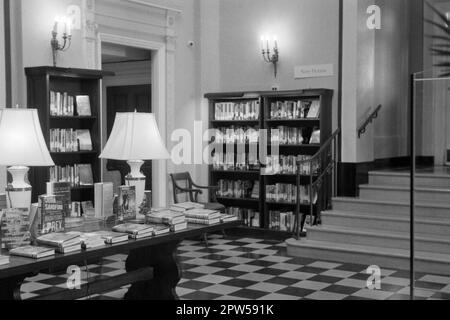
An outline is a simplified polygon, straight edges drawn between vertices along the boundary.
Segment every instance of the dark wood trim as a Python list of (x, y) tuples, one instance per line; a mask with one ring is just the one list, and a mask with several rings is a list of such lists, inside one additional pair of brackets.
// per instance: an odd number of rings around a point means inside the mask
[(100, 79), (106, 76), (114, 76), (116, 73), (107, 71), (86, 69), (66, 68), (56, 67), (43, 66), (37, 67), (25, 68), (25, 74), (28, 76), (40, 76), (45, 75), (57, 77), (72, 78), (85, 78)]
[(4, 28), (5, 50), (5, 79), (6, 99), (5, 104), (6, 102), (6, 107), (12, 107), (12, 65), (11, 42), (11, 14), (10, 10), (11, 5), (10, 0), (4, 0)]

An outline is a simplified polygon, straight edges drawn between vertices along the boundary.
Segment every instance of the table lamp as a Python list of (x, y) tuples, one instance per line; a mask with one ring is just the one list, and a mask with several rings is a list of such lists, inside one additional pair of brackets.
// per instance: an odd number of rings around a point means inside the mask
[(12, 182), (6, 188), (8, 208), (30, 208), (31, 204), (31, 196), (32, 186), (28, 183), (27, 175), (30, 167), (49, 167), (55, 165), (49, 153), (41, 128), (37, 111), (36, 109), (0, 109), (0, 166), (9, 166), (8, 171), (12, 177)]
[(149, 113), (141, 113), (135, 112), (133, 113), (117, 113), (113, 128), (110, 136), (100, 158), (113, 160), (126, 161), (131, 168), (131, 172), (126, 176), (125, 180), (128, 186), (135, 186), (136, 190), (136, 209), (137, 213), (144, 199), (145, 187), (145, 182), (146, 178), (140, 170), (145, 160), (165, 160), (171, 158), (161, 137), (154, 115)]

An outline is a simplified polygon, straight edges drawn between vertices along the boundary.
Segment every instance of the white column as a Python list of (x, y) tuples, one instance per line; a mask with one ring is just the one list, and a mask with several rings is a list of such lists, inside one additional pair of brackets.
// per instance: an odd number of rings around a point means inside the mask
[[(4, 27), (4, 3), (2, 0), (0, 3), (0, 108), (4, 108), (6, 105), (6, 89), (5, 82), (6, 78), (5, 69), (5, 50)], [(6, 185), (6, 168), (0, 166), (0, 193), (4, 193)]]

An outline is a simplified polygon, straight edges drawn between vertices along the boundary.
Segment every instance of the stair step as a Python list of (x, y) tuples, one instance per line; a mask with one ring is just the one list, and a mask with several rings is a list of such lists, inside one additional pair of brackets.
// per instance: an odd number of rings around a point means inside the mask
[[(354, 212), (371, 216), (385, 215), (389, 214), (393, 217), (409, 217), (410, 213), (410, 206), (409, 202), (403, 201), (373, 200), (352, 198), (333, 198), (333, 209), (337, 211)], [(418, 202), (415, 208), (415, 212), (417, 219), (443, 219), (450, 220), (450, 205), (436, 203), (422, 202)]]
[[(358, 229), (329, 226), (322, 226), (318, 227), (311, 227), (307, 228), (308, 240), (327, 241), (338, 243), (361, 245), (370, 245), (387, 248), (410, 249), (410, 238), (409, 233), (397, 232), (392, 232), (369, 229)], [(450, 241), (448, 236), (434, 235), (421, 235), (416, 237), (415, 246), (416, 246), (416, 250), (421, 251), (439, 253), (450, 253)]]
[[(303, 239), (299, 241), (294, 239), (287, 239), (287, 246), (288, 254), (292, 256), (300, 257), (318, 260), (333, 261), (344, 263), (360, 264), (368, 266), (375, 265), (385, 268), (391, 268), (405, 270), (409, 270), (410, 266), (410, 251), (396, 248), (390, 248), (362, 245), (346, 244), (324, 241), (315, 241), (307, 239)], [(441, 254), (417, 251), (416, 253), (415, 266), (417, 272), (425, 272), (429, 274), (450, 275), (450, 254)]]
[[(369, 185), (392, 185), (410, 187), (410, 172), (401, 172), (379, 171), (374, 172), (369, 172)], [(415, 182), (417, 187), (441, 188), (450, 188), (450, 175), (442, 173), (416, 173), (415, 178)]]
[[(343, 212), (334, 210), (332, 211), (327, 211), (322, 213), (322, 218), (323, 224), (327, 226), (350, 227), (355, 228), (383, 230), (402, 232), (408, 233), (410, 229), (410, 221), (409, 217), (396, 216), (391, 214), (380, 214), (372, 216), (366, 213), (352, 212)], [(415, 224), (415, 228), (417, 235), (423, 235), (425, 236), (431, 234), (444, 235), (448, 235), (450, 240), (450, 219), (416, 219)]]
[[(396, 186), (382, 185), (360, 185), (360, 198), (363, 199), (375, 200), (396, 201), (410, 201), (410, 191), (409, 187)], [(433, 202), (450, 205), (450, 189), (426, 188), (416, 188), (415, 195), (417, 201), (422, 201)]]

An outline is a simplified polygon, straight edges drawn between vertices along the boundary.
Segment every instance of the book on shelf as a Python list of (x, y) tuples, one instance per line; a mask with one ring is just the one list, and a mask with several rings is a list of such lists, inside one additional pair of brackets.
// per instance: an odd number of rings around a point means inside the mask
[(119, 243), (126, 242), (129, 240), (129, 236), (127, 233), (123, 233), (108, 231), (100, 231), (94, 233), (98, 234), (106, 243), (107, 244), (115, 244)]
[(78, 167), (79, 185), (82, 186), (93, 186), (94, 184), (93, 172), (92, 165), (90, 164), (80, 164), (76, 167)]
[(290, 232), (294, 232), (295, 217), (294, 212), (270, 211), (269, 214), (269, 228), (273, 230), (279, 231)]
[(260, 170), (259, 155), (257, 150), (251, 151), (247, 153), (243, 151), (237, 154), (233, 151), (234, 152), (222, 152), (215, 150), (212, 159), (213, 170), (228, 171), (255, 171)]
[[(313, 118), (318, 118), (320, 115), (320, 100), (289, 100), (287, 101), (276, 101), (271, 103), (270, 112), (270, 118), (273, 120), (295, 120), (299, 119), (312, 118), (313, 114), (317, 116)], [(314, 108), (311, 112), (311, 117), (308, 117), (312, 107)]]
[(78, 116), (92, 116), (92, 113), (90, 101), (90, 97), (87, 95), (77, 95), (76, 98), (77, 112)]
[(78, 129), (80, 130), (76, 130), (76, 136), (78, 143), (78, 151), (91, 151), (93, 150), (93, 146), (91, 137), (90, 130), (86, 129)]
[[(297, 203), (297, 186), (292, 184), (278, 183), (274, 185), (266, 185), (266, 201), (285, 203)], [(300, 196), (300, 204), (310, 205), (310, 195), (309, 186), (301, 185), (299, 190)], [(313, 204), (317, 203), (317, 192), (313, 192)]]
[(41, 217), (40, 216), (39, 234), (43, 235), (48, 233), (63, 232), (65, 229), (65, 201), (64, 196), (60, 195), (43, 195), (39, 197), (39, 210)]
[(74, 116), (75, 112), (74, 101), (74, 97), (70, 95), (66, 92), (60, 92), (50, 91), (50, 116), (63, 116), (65, 117)]
[(30, 222), (29, 213), (29, 209), (6, 209), (1, 211), (1, 237), (0, 237), (2, 245), (6, 250), (11, 250), (22, 246), (31, 244)]
[(215, 129), (213, 142), (217, 144), (255, 144), (259, 143), (260, 137), (260, 131), (257, 127), (247, 126), (229, 126), (231, 127), (226, 127)]
[(53, 233), (49, 234), (43, 235), (37, 238), (37, 243), (40, 245), (48, 246), (57, 248), (61, 249), (62, 248), (71, 247), (76, 245), (80, 246), (81, 242), (80, 236), (77, 235), (72, 233)]
[[(217, 194), (219, 197), (241, 199), (247, 199), (252, 198), (253, 192), (257, 193), (256, 198), (259, 198), (259, 181), (241, 180), (228, 180), (220, 179), (218, 182), (218, 190)], [(257, 185), (256, 190), (254, 189)]]
[(260, 104), (259, 100), (251, 100), (253, 101), (231, 102), (221, 102), (215, 104), (215, 120), (223, 121), (240, 120), (258, 120), (260, 116)]
[(33, 246), (30, 245), (21, 247), (13, 249), (9, 253), (13, 256), (18, 256), (35, 259), (39, 259), (55, 255), (55, 249), (47, 247)]
[[(92, 167), (90, 164), (73, 164), (75, 165), (57, 166), (51, 167), (49, 170), (50, 182), (69, 182), (72, 188), (75, 188), (81, 186), (80, 179), (80, 166), (82, 166), (83, 183), (86, 184), (86, 180), (88, 182), (93, 181), (92, 174)], [(85, 166), (91, 166), (90, 168), (85, 168)]]
[(71, 206), (72, 202), (71, 197), (71, 186), (70, 182), (49, 182), (46, 184), (47, 190), (47, 195), (55, 195), (62, 196), (63, 201), (64, 205), (64, 209), (65, 217), (70, 217), (72, 212), (71, 211)]
[(304, 136), (307, 131), (300, 128), (294, 127), (278, 126), (278, 127), (270, 129), (270, 140), (271, 144), (288, 145), (295, 145), (308, 144), (309, 138)]
[(136, 190), (135, 186), (120, 186), (119, 189), (119, 221), (123, 221), (136, 218)]
[(310, 143), (311, 144), (320, 144), (321, 142), (321, 132), (320, 130), (316, 128), (313, 132), (311, 136)]
[[(305, 155), (293, 156), (283, 156), (285, 155), (275, 156), (269, 155), (266, 159), (266, 166), (262, 172), (265, 175), (290, 174), (296, 175), (299, 167), (298, 162), (302, 161), (306, 161), (312, 158), (312, 156)], [(300, 175), (310, 175), (311, 169), (311, 165), (307, 162), (300, 164)], [(313, 174), (317, 173), (319, 169), (318, 161), (314, 161), (312, 165)]]
[(307, 117), (307, 118), (312, 119), (316, 119), (320, 117), (320, 109), (321, 111), (320, 105), (320, 101), (318, 100), (314, 100), (311, 105), (308, 112)]
[(53, 152), (58, 153), (75, 152), (79, 151), (78, 145), (77, 134), (76, 130), (72, 129), (67, 129), (51, 128), (50, 131), (50, 151)]
[(259, 212), (252, 209), (247, 209), (235, 207), (227, 207), (225, 213), (227, 215), (231, 215), (237, 217), (237, 221), (238, 220), (242, 221), (245, 226), (250, 227), (259, 228), (260, 226), (260, 214)]
[(95, 208), (95, 217), (101, 219), (107, 218), (113, 215), (114, 187), (113, 183), (96, 183), (94, 188)]
[(212, 225), (221, 223), (221, 220), (219, 216), (218, 218), (214, 219), (207, 219), (191, 218), (187, 218), (187, 222), (191, 224), (206, 225)]

